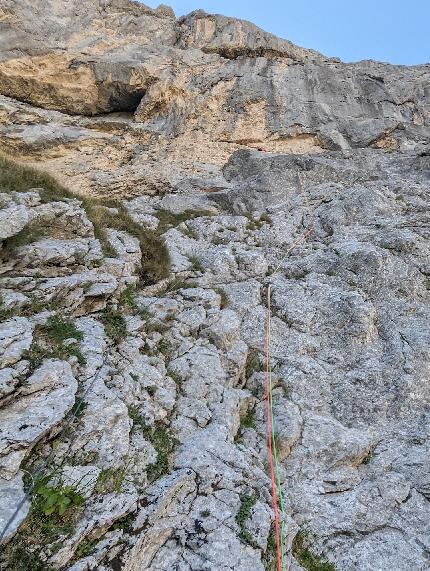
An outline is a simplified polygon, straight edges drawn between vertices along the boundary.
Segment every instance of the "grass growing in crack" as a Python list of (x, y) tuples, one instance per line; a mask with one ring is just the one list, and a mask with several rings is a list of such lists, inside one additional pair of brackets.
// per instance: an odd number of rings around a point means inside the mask
[[(73, 356), (77, 358), (79, 364), (85, 364), (85, 360), (77, 344), (83, 338), (83, 334), (76, 328), (72, 322), (63, 319), (57, 316), (51, 316), (44, 325), (38, 325), (35, 329), (33, 335), (33, 342), (29, 349), (24, 353), (23, 358), (29, 361), (29, 367), (31, 372), (38, 368), (42, 363), (44, 359), (53, 359), (66, 360)], [(72, 343), (64, 344), (64, 342), (70, 339), (76, 340)]]
[(0, 569), (2, 569), (13, 571), (54, 571), (54, 568), (41, 559), (40, 555), (36, 552), (35, 545), (33, 551), (24, 544), (18, 543), (15, 539), (5, 547), (0, 555)]
[(265, 571), (277, 571), (277, 553), (276, 544), (275, 531), (272, 526), (267, 542), (267, 547), (262, 557), (262, 561)]
[(251, 544), (253, 543), (253, 539), (251, 535), (245, 528), (245, 521), (249, 518), (252, 508), (255, 504), (257, 500), (256, 496), (252, 495), (240, 495), (240, 506), (235, 518), (236, 522), (240, 529), (240, 537), (245, 541)]
[(134, 284), (130, 284), (121, 292), (119, 299), (119, 307), (126, 311), (135, 312), (137, 309), (135, 298), (136, 294), (136, 288)]
[(111, 202), (106, 206), (97, 201), (92, 200), (80, 197), (83, 203), (85, 209), (94, 226), (94, 231), (96, 236), (105, 248), (111, 248), (107, 239), (106, 228), (112, 228), (117, 230), (126, 232), (137, 238), (140, 244), (142, 256), (141, 273), (142, 282), (149, 284), (154, 283), (169, 276), (170, 268), (170, 257), (166, 246), (160, 235), (160, 230), (154, 231), (145, 228), (133, 220), (124, 205), (120, 203)]
[[(48, 174), (18, 163), (4, 156), (0, 156), (0, 192), (25, 192), (33, 188), (38, 188), (42, 203), (46, 202), (70, 199), (79, 199), (89, 218), (93, 224), (95, 237), (99, 239), (105, 255), (114, 257), (118, 254), (109, 242), (106, 229), (111, 228), (129, 233), (138, 239), (141, 247), (142, 256), (141, 277), (143, 282), (150, 284), (168, 277), (170, 270), (170, 257), (166, 246), (160, 235), (164, 229), (165, 223), (156, 231), (146, 229), (134, 221), (122, 204), (114, 201), (103, 201), (72, 193)], [(29, 224), (20, 233), (3, 243), (3, 252), (9, 255), (19, 246), (30, 243), (37, 238), (31, 233), (37, 231)], [(166, 215), (161, 214), (162, 218), (167, 220)]]
[(92, 553), (97, 542), (97, 540), (91, 540), (87, 538), (80, 542), (80, 543), (75, 553), (73, 560), (77, 560), (86, 557)]
[(49, 336), (52, 341), (58, 344), (62, 343), (68, 339), (75, 339), (80, 342), (83, 338), (83, 333), (79, 330), (76, 327), (72, 322), (63, 320), (57, 316), (51, 316), (47, 321), (47, 323), (41, 327), (42, 332)]
[(241, 442), (242, 438), (243, 432), (246, 428), (250, 428), (255, 429), (256, 425), (255, 410), (249, 410), (245, 416), (241, 417), (239, 429), (234, 439), (236, 443)]
[(221, 299), (220, 304), (220, 309), (223, 309), (227, 307), (228, 305), (228, 297), (224, 290), (220, 287), (217, 287), (213, 289), (219, 295)]
[(195, 281), (185, 278), (177, 277), (172, 280), (164, 287), (163, 291), (159, 292), (159, 295), (175, 291), (182, 289), (190, 289), (194, 288), (199, 287)]
[(335, 566), (331, 563), (316, 555), (309, 549), (310, 535), (307, 530), (300, 530), (293, 540), (292, 549), (293, 554), (298, 563), (307, 571), (335, 571)]
[(120, 467), (119, 469), (115, 468), (111, 468), (103, 469), (98, 476), (97, 481), (95, 487), (95, 492), (101, 494), (107, 494), (113, 492), (120, 493), (124, 482), (126, 477), (128, 465), (127, 464)]
[(161, 333), (161, 334), (166, 332), (169, 330), (169, 326), (161, 321), (157, 319), (153, 319), (146, 323), (145, 328), (146, 333), (149, 334), (157, 332), (157, 333)]
[(198, 258), (194, 256), (190, 256), (189, 259), (189, 260), (191, 263), (191, 267), (193, 271), (203, 273), (205, 270), (204, 266), (202, 264)]
[(240, 506), (235, 518), (237, 523), (242, 530), (245, 522), (248, 518), (250, 514), (252, 507), (256, 504), (257, 498), (253, 495), (240, 495)]
[(154, 215), (159, 219), (159, 225), (157, 229), (158, 233), (163, 233), (170, 228), (175, 227), (182, 223), (198, 217), (214, 216), (213, 212), (206, 210), (187, 210), (181, 213), (173, 213), (169, 211), (164, 209), (159, 209)]
[(144, 430), (148, 427), (140, 411), (138, 406), (134, 405), (130, 405), (126, 408), (128, 408), (128, 414), (130, 418), (133, 422), (133, 429), (137, 429), (138, 427), (142, 430)]
[(179, 387), (183, 384), (184, 380), (177, 372), (171, 369), (167, 369), (167, 374), (176, 384)]
[(0, 321), (5, 321), (9, 319), (15, 315), (17, 311), (16, 309), (6, 307), (6, 305), (2, 297), (0, 295)]
[(0, 155), (0, 192), (26, 192), (32, 188), (38, 188), (43, 202), (47, 202), (67, 198), (74, 198), (73, 192), (69, 191), (48, 174), (27, 166), (19, 164), (9, 158)]
[(257, 372), (261, 371), (261, 367), (258, 355), (257, 353), (250, 353), (252, 352), (248, 353), (248, 354), (245, 366), (245, 375), (248, 380), (255, 372)]
[(374, 455), (374, 448), (372, 447), (368, 452), (361, 462), (364, 465), (369, 465)]
[(111, 339), (117, 343), (119, 343), (125, 339), (127, 335), (126, 321), (121, 311), (109, 307), (104, 309), (101, 316), (101, 320), (105, 328), (106, 333)]
[(154, 482), (162, 476), (169, 473), (169, 458), (177, 444), (177, 440), (171, 436), (171, 435), (167, 427), (161, 426), (154, 426), (150, 427), (146, 427), (143, 432), (145, 439), (151, 443), (157, 452), (157, 457), (156, 461), (148, 466), (147, 471), (147, 476), (150, 483)]

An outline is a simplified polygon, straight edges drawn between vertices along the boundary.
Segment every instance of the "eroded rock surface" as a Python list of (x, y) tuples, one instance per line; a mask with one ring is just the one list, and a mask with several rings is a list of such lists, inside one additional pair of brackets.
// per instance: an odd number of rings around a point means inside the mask
[[(284, 540), (288, 569), (308, 569), (294, 538), (308, 529), (307, 547), (319, 560), (328, 559), (337, 571), (423, 571), (430, 567), (429, 390), (429, 66), (410, 68), (367, 62), (347, 65), (279, 39), (245, 22), (197, 11), (179, 20), (164, 5), (155, 10), (124, 0), (29, 3), (4, 1), (0, 10), (3, 33), (0, 45), (0, 149), (54, 173), (74, 192), (105, 197), (106, 207), (70, 195), (47, 198), (43, 188), (25, 188), (22, 193), (0, 188), (0, 312), (0, 533), (20, 506), (6, 530), (0, 564), (9, 571), (25, 550), (30, 566), (73, 571), (101, 570), (262, 571), (274, 568), (273, 513), (268, 465), (265, 349), (268, 285), (271, 289), (274, 418), (285, 513)], [(163, 241), (171, 258), (167, 277), (151, 280), (142, 268)], [(63, 515), (44, 503), (55, 491), (72, 500)]]

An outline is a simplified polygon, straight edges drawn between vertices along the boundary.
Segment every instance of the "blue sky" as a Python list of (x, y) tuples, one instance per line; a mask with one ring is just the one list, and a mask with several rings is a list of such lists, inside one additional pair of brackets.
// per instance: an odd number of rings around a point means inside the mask
[[(430, 63), (430, 0), (260, 0), (161, 0), (172, 7), (178, 17), (199, 7), (207, 12), (219, 13), (249, 20), (266, 30), (288, 39), (301, 46), (315, 49), (329, 56), (338, 57), (345, 61), (356, 61), (362, 59), (373, 59), (399, 64), (409, 64)], [(157, 7), (161, 1), (145, 0), (145, 4), (151, 7)]]

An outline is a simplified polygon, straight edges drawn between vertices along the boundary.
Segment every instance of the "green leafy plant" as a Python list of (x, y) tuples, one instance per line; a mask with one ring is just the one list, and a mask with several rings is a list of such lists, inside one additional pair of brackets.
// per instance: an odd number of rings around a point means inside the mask
[(50, 487), (46, 485), (42, 485), (37, 488), (37, 494), (43, 498), (43, 502), (41, 508), (45, 516), (53, 515), (56, 511), (60, 517), (64, 514), (69, 507), (76, 506), (81, 506), (85, 500), (72, 486), (67, 486), (56, 488)]

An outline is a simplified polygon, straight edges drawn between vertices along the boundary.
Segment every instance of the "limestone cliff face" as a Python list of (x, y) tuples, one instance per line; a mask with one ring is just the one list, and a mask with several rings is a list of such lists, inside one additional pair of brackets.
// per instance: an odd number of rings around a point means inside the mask
[[(162, 6), (155, 11), (135, 2), (94, 0), (73, 3), (50, 0), (38, 3), (5, 0), (1, 9), (0, 93), (16, 102), (2, 100), (2, 111), (16, 127), (2, 127), (2, 145), (4, 149), (16, 148), (30, 156), (37, 152), (38, 128), (26, 128), (22, 136), (15, 136), (24, 107), (9, 109), (18, 101), (31, 104), (40, 109), (61, 111), (63, 115), (33, 111), (42, 115), (36, 123), (46, 123), (64, 132), (66, 124), (75, 126), (73, 140), (50, 141), (43, 158), (50, 159), (53, 171), (62, 171), (64, 160), (56, 161), (52, 154), (68, 158), (68, 175), (92, 192), (103, 192), (103, 181), (109, 179), (120, 192), (131, 193), (136, 182), (149, 191), (193, 187), (193, 178), (203, 178), (207, 187), (218, 187), (219, 168), (233, 151), (241, 147), (262, 145), (273, 151), (300, 152), (369, 147), (410, 150), (423, 148), (429, 141), (429, 66), (403, 67), (371, 62), (347, 64), (295, 46), (261, 30), (250, 23), (198, 11), (176, 21), (172, 11)], [(81, 173), (74, 150), (77, 144), (84, 145), (89, 153), (94, 180)], [(117, 149), (106, 165), (100, 154), (103, 144), (99, 132)], [(128, 185), (120, 173), (124, 161), (133, 173), (133, 185)], [(159, 164), (166, 152), (171, 160), (169, 166)], [(120, 119), (111, 116), (114, 112), (127, 113)], [(150, 161), (154, 163), (149, 174), (146, 167)]]
[[(423, 571), (430, 568), (429, 324), (430, 66), (402, 67), (368, 61), (349, 65), (279, 39), (247, 22), (197, 11), (178, 20), (167, 6), (152, 9), (128, 0), (0, 0), (0, 152), (0, 211), (0, 534), (4, 533), (0, 564), (5, 571), (51, 569), (74, 571), (271, 571), (276, 568), (266, 428), (265, 336), (268, 285), (272, 288), (273, 404), (284, 512), (285, 571)], [(55, 175), (56, 181), (25, 168), (26, 164)]]

